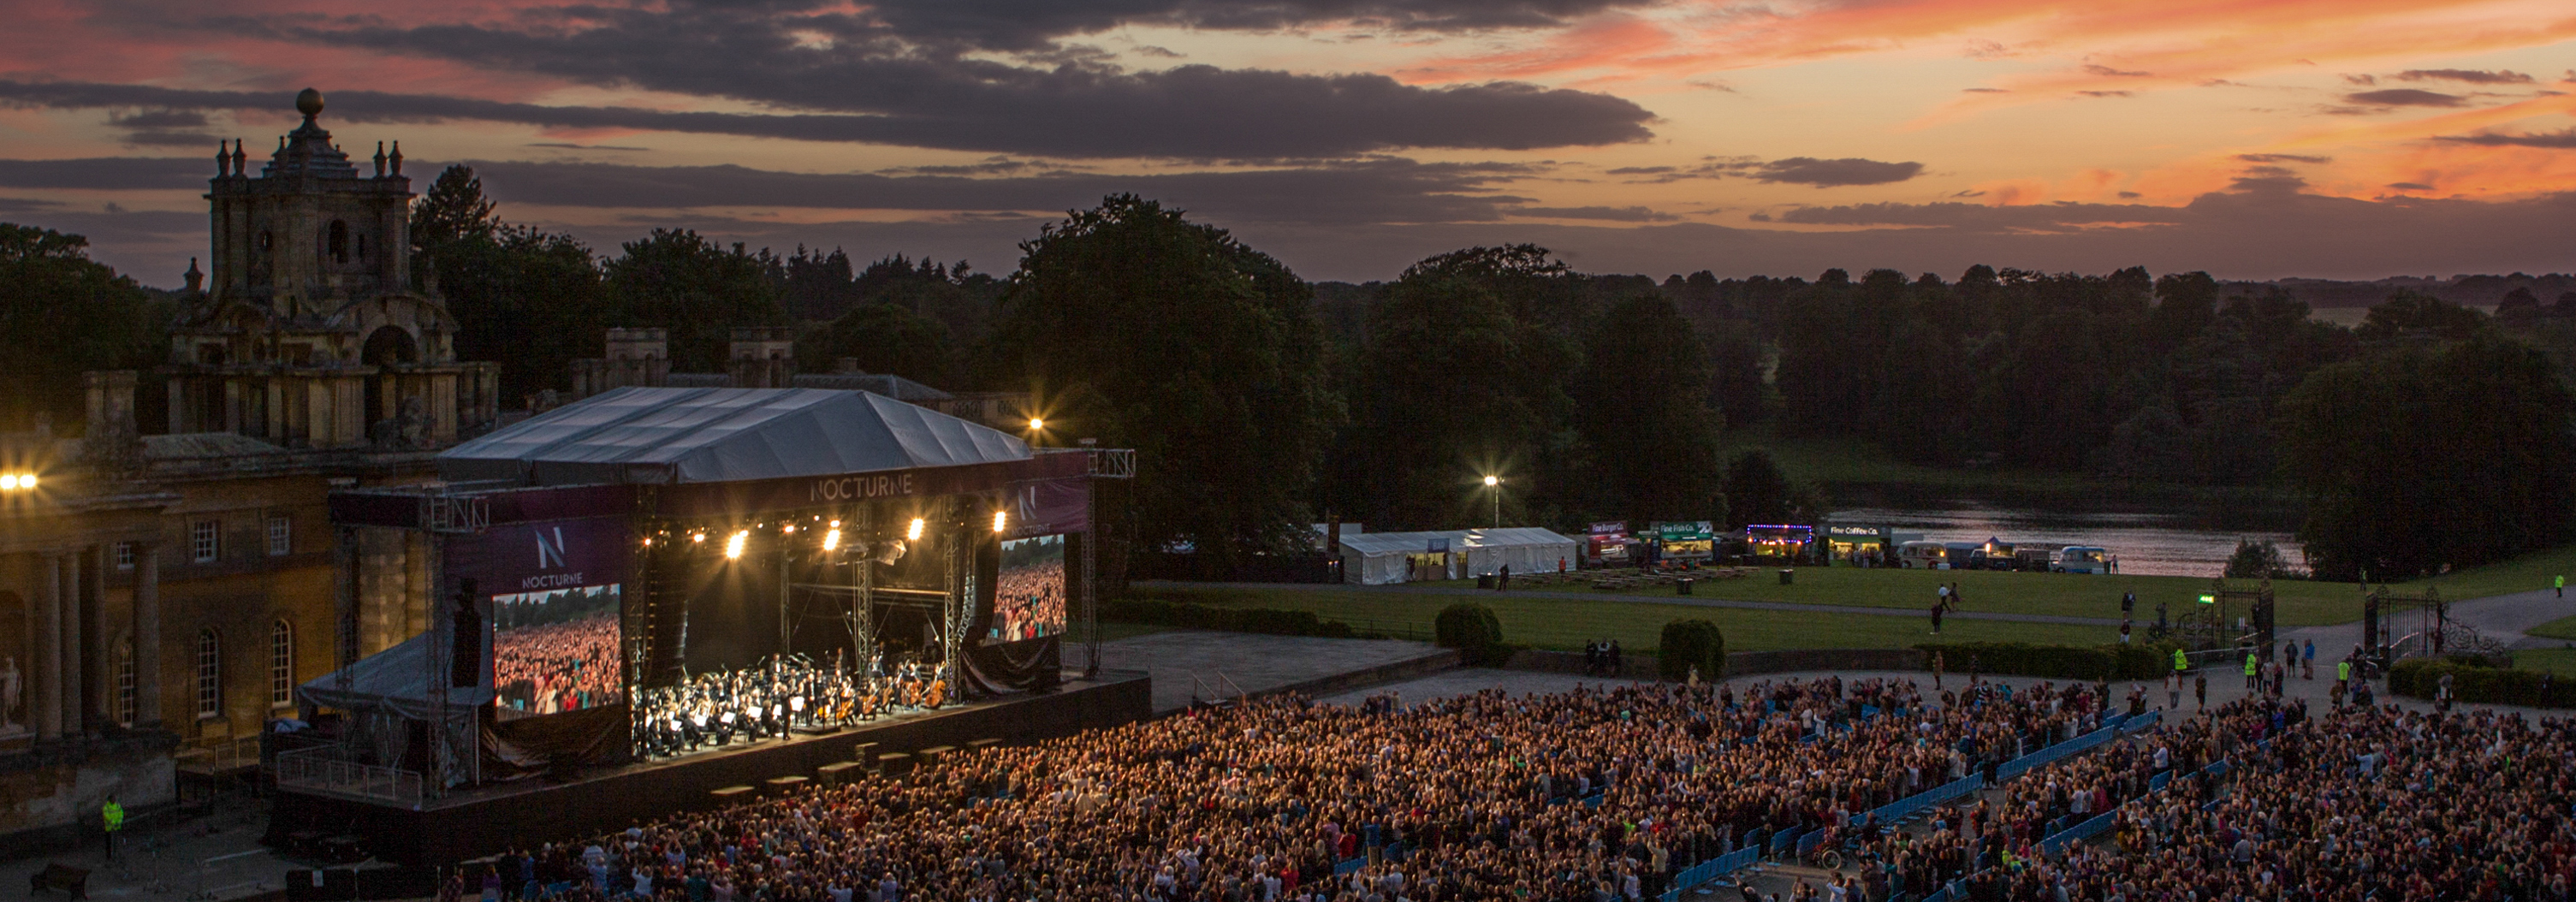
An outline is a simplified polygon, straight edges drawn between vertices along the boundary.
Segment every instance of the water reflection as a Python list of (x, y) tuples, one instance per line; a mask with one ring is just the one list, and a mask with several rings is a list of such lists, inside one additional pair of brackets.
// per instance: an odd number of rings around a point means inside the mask
[(1981, 542), (1989, 538), (2044, 546), (2085, 545), (2105, 547), (2118, 557), (2121, 574), (2219, 577), (2240, 538), (2275, 542), (2292, 567), (2303, 566), (2303, 550), (2288, 532), (2226, 532), (2183, 528), (2184, 517), (2171, 514), (2137, 513), (2076, 513), (1963, 505), (1944, 509), (1859, 508), (1836, 511), (1831, 519), (1835, 524), (1886, 526), (1901, 532), (1916, 532), (1931, 540)]

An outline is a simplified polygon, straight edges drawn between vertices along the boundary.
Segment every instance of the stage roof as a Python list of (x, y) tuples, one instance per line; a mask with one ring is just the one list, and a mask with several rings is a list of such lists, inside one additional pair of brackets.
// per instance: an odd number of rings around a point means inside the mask
[(624, 387), (575, 402), (456, 446), (437, 457), (441, 477), (452, 482), (505, 483), (532, 486), (709, 483), (819, 476), (1030, 460), (1033, 454), (1022, 439), (989, 427), (868, 392), (820, 389), (753, 389)]

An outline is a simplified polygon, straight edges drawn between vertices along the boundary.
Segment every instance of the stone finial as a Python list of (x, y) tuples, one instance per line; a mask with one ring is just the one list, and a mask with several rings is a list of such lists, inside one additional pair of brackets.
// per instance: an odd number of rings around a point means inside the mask
[(392, 146), (392, 151), (389, 157), (392, 174), (399, 177), (402, 173), (402, 164), (404, 159), (397, 139)]
[(309, 121), (317, 117), (324, 110), (324, 97), (317, 89), (308, 87), (300, 92), (295, 99), (295, 105), (299, 112)]
[(373, 158), (375, 166), (375, 176), (381, 178), (385, 176), (388, 157), (386, 151), (384, 142), (379, 141)]
[(190, 266), (184, 274), (186, 290), (191, 293), (201, 292), (204, 275), (199, 268), (198, 258), (192, 256)]
[(218, 176), (223, 177), (231, 174), (228, 170), (230, 157), (229, 149), (224, 141), (219, 140), (218, 153), (214, 156), (218, 166)]

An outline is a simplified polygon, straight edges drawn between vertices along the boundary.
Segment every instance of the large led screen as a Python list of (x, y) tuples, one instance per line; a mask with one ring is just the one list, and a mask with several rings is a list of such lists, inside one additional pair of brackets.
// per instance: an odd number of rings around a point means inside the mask
[(1057, 635), (1064, 629), (1066, 608), (1065, 535), (1053, 534), (1001, 542), (991, 630), (987, 642), (1011, 642)]
[(513, 719), (589, 709), (622, 703), (620, 671), (621, 655), (620, 584), (603, 584), (494, 596), (492, 603), (496, 706), (499, 718)]

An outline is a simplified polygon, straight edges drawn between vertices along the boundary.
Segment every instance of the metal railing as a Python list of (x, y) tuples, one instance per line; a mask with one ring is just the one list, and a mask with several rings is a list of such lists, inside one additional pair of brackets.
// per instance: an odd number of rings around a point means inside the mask
[(238, 737), (213, 745), (183, 750), (175, 756), (177, 764), (184, 770), (214, 774), (220, 774), (242, 768), (255, 767), (261, 763), (261, 748), (260, 737), (256, 736)]
[(276, 783), (280, 788), (347, 796), (416, 808), (423, 802), (423, 774), (386, 766), (365, 764), (346, 759), (338, 746), (327, 746), (281, 753), (277, 759)]

